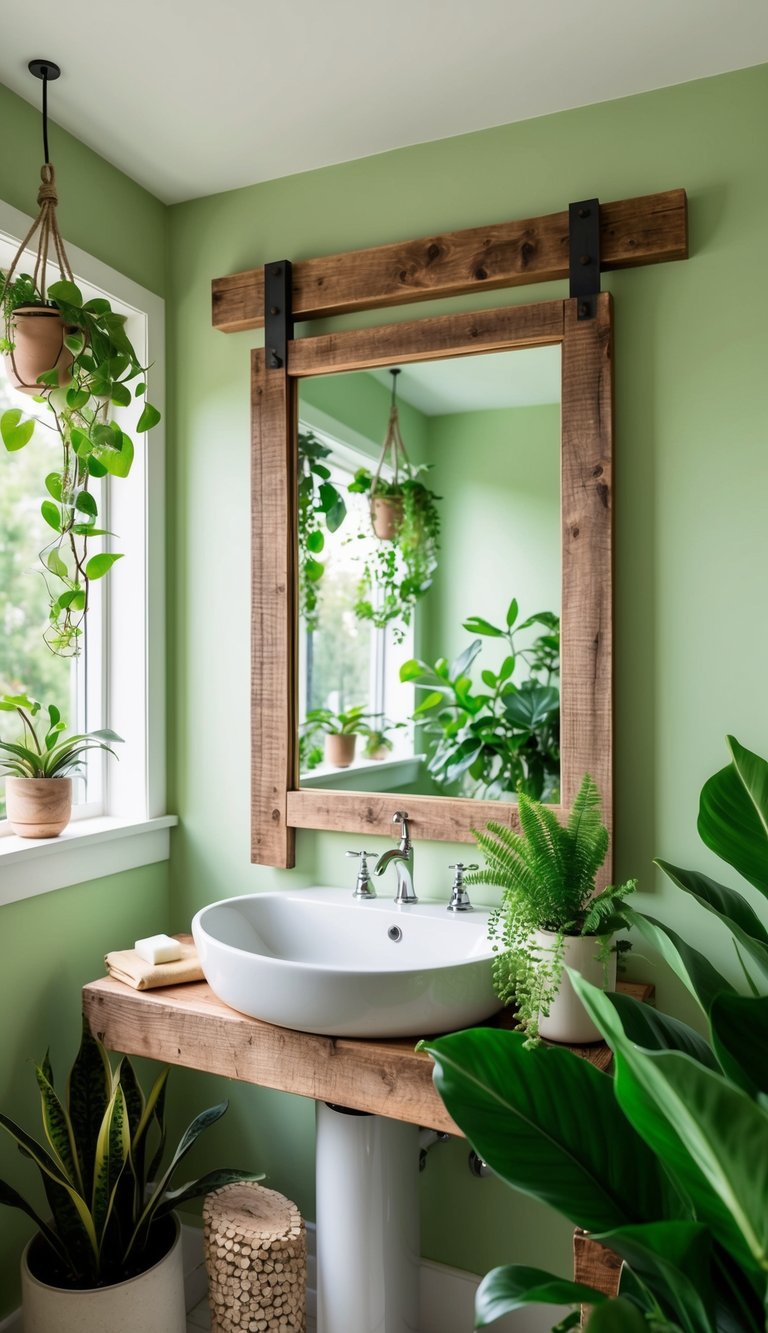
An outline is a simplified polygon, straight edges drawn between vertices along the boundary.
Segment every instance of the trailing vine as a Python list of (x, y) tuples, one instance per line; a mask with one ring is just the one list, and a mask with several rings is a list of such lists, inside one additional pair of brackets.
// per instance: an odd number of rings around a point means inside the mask
[(299, 430), (298, 437), (299, 477), (298, 482), (299, 612), (308, 630), (317, 629), (320, 585), (325, 571), (324, 562), (318, 558), (325, 548), (324, 526), (332, 534), (341, 527), (347, 514), (346, 503), (343, 496), (331, 480), (331, 471), (324, 461), (333, 451), (319, 441), (312, 431)]

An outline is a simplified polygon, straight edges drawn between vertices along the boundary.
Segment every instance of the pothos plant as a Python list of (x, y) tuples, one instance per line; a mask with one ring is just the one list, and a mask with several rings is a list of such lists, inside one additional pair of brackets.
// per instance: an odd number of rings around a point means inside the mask
[[(463, 628), (479, 636), (451, 664), (443, 657), (431, 665), (414, 658), (402, 665), (400, 679), (426, 691), (413, 715), (431, 746), (426, 769), (440, 786), (460, 785), (460, 793), (490, 799), (521, 791), (531, 798), (556, 800), (559, 787), (559, 668), (560, 626), (557, 614), (545, 610), (520, 621), (518, 600), (511, 599), (503, 628), (477, 616), (468, 617)], [(506, 653), (497, 671), (486, 667), (480, 672), (481, 689), (469, 673), (482, 651), (483, 639), (504, 640)], [(545, 631), (525, 648), (519, 636), (538, 625)], [(512, 677), (521, 669), (529, 673), (518, 685)]]
[[(396, 621), (408, 626), (414, 607), (430, 588), (438, 562), (440, 526), (439, 498), (425, 483), (423, 477), (429, 466), (406, 463), (396, 479), (388, 480), (364, 468), (358, 469), (348, 489), (351, 493), (368, 495), (369, 501), (386, 500), (393, 502), (393, 535), (391, 540), (379, 540), (366, 557), (354, 610), (358, 619), (370, 621), (379, 630)], [(395, 627), (394, 639), (402, 642), (402, 633)]]
[[(57, 434), (60, 448), (59, 465), (43, 479), (47, 497), (41, 504), (41, 517), (54, 535), (41, 550), (42, 569), (50, 599), (50, 624), (43, 637), (53, 652), (64, 657), (78, 655), (92, 582), (105, 576), (122, 554), (110, 550), (91, 553), (90, 542), (113, 535), (99, 523), (99, 507), (92, 483), (108, 474), (119, 479), (129, 475), (134, 456), (134, 442), (113, 417), (113, 408), (126, 408), (145, 395), (145, 372), (125, 329), (125, 316), (113, 311), (107, 298), (85, 299), (75, 283), (64, 279), (48, 287), (49, 304), (55, 305), (65, 326), (64, 344), (72, 358), (65, 384), (60, 384), (61, 369), (53, 367), (39, 375), (40, 398), (48, 410), (49, 420), (42, 421)], [(44, 304), (28, 274), (3, 283), (2, 296), (5, 331), (0, 350), (8, 355), (14, 348), (14, 313), (22, 304)], [(37, 419), (25, 416), (20, 408), (12, 408), (0, 415), (0, 435), (9, 453), (27, 446), (33, 435)], [(144, 402), (135, 433), (145, 433), (161, 419), (154, 405)]]
[(325, 461), (332, 453), (310, 430), (298, 430), (298, 537), (299, 559), (299, 612), (308, 630), (317, 629), (320, 584), (325, 571), (324, 562), (318, 558), (325, 548), (325, 528), (332, 534), (341, 527), (347, 512), (345, 499), (331, 479), (332, 473)]
[[(599, 935), (605, 961), (612, 947), (622, 950), (626, 945), (612, 945), (614, 933), (628, 924), (624, 900), (637, 886), (633, 880), (595, 892), (596, 877), (608, 850), (608, 832), (602, 821), (600, 794), (594, 781), (587, 773), (583, 780), (566, 823), (562, 825), (551, 808), (520, 793), (518, 809), (522, 833), (491, 820), (484, 831), (475, 833), (476, 843), (485, 856), (485, 867), (466, 876), (469, 884), (493, 885), (504, 890), (501, 905), (490, 913), (489, 934), (494, 950), (493, 980), (499, 998), (506, 1004), (514, 1003), (518, 1027), (525, 1032), (530, 1043), (537, 1042), (539, 1017), (547, 1013), (562, 980), (565, 937)], [(555, 935), (552, 947), (543, 947), (536, 937), (541, 930)]]

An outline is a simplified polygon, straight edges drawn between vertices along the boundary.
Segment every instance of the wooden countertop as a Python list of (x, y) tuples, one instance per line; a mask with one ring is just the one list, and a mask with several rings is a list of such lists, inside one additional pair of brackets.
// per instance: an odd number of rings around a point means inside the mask
[[(204, 982), (139, 992), (107, 976), (83, 987), (83, 1008), (92, 1032), (111, 1050), (154, 1059), (401, 1120), (457, 1135), (461, 1133), (446, 1111), (432, 1083), (432, 1061), (428, 1055), (414, 1050), (416, 1039), (360, 1039), (319, 1036), (282, 1028), (242, 1015), (219, 1001)], [(610, 1067), (610, 1051), (603, 1043), (570, 1048), (602, 1070)], [(619, 989), (643, 1001), (651, 998), (653, 987), (643, 983), (619, 983)], [(508, 1009), (489, 1022), (491, 1026), (511, 1027), (514, 1019)]]

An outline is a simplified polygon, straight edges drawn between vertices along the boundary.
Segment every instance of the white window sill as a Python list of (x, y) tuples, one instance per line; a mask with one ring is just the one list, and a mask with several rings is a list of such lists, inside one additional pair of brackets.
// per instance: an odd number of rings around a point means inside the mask
[(65, 887), (168, 859), (170, 851), (170, 829), (178, 823), (177, 816), (170, 815), (150, 819), (133, 821), (103, 816), (76, 820), (59, 837), (47, 839), (25, 839), (12, 835), (0, 838), (0, 906)]
[(324, 764), (300, 777), (300, 787), (341, 790), (390, 791), (415, 781), (419, 777), (420, 767), (424, 754), (378, 760), (357, 759), (352, 765), (344, 769)]

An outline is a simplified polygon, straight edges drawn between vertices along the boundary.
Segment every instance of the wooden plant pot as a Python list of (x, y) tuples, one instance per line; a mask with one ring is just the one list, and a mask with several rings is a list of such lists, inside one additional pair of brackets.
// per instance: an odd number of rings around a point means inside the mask
[(72, 778), (23, 778), (10, 776), (5, 779), (6, 808), (8, 821), (15, 834), (27, 838), (48, 838), (58, 836), (67, 826), (71, 819), (72, 801)]
[(402, 521), (403, 509), (403, 503), (401, 497), (374, 497), (371, 502), (371, 518), (374, 534), (381, 541), (395, 541)]
[(353, 734), (340, 734), (327, 734), (325, 738), (325, 757), (327, 762), (339, 768), (348, 768), (354, 760), (357, 736)]
[(33, 1238), (21, 1256), (23, 1333), (92, 1333), (179, 1333), (185, 1333), (186, 1327), (181, 1232), (177, 1218), (172, 1214), (169, 1230), (169, 1247), (163, 1257), (145, 1272), (120, 1283), (92, 1289), (74, 1290), (48, 1285), (38, 1274), (38, 1266), (35, 1262), (39, 1237)]
[(13, 352), (7, 356), (9, 378), (16, 390), (29, 395), (38, 395), (45, 390), (36, 380), (40, 374), (58, 368), (60, 385), (68, 384), (73, 357), (64, 345), (64, 336), (67, 329), (58, 310), (52, 307), (28, 305), (20, 307), (13, 313), (11, 337), (15, 345)]
[[(543, 1039), (568, 1044), (581, 1044), (605, 1040), (592, 1021), (573, 987), (565, 969), (569, 967), (580, 973), (588, 982), (605, 991), (615, 991), (616, 979), (616, 954), (613, 950), (605, 963), (601, 957), (602, 937), (591, 935), (587, 936), (566, 936), (562, 961), (563, 975), (547, 1016), (541, 1015), (539, 1019), (539, 1034)], [(537, 931), (536, 941), (541, 951), (546, 952), (554, 947), (556, 937), (553, 932)]]

